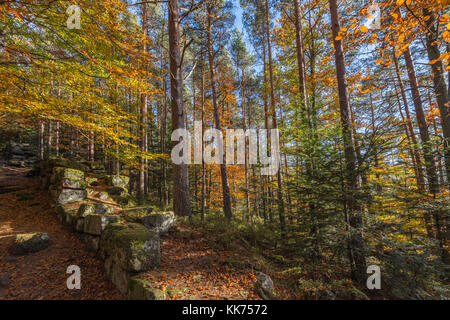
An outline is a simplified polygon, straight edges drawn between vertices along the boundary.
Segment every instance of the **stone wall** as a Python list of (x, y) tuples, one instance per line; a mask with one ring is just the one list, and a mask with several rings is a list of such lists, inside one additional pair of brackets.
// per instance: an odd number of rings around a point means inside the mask
[[(75, 232), (88, 249), (96, 253), (104, 262), (106, 275), (122, 294), (126, 294), (129, 299), (164, 299), (166, 295), (162, 291), (152, 288), (151, 284), (139, 278), (139, 273), (147, 271), (158, 267), (161, 263), (160, 240), (159, 234), (166, 232), (176, 222), (173, 213), (152, 213), (149, 208), (134, 212), (130, 206), (134, 204), (134, 199), (127, 191), (128, 177), (122, 176), (109, 177), (104, 175), (101, 165), (58, 159), (51, 159), (39, 163), (34, 173), (39, 176), (43, 187), (49, 191), (58, 218), (71, 232)], [(108, 194), (99, 194), (100, 199), (110, 197), (129, 209), (123, 210), (114, 210), (109, 206), (102, 203), (91, 202), (87, 195), (91, 193), (90, 185), (98, 184), (99, 179), (108, 183)]]
[(30, 144), (24, 143), (17, 143), (11, 140), (6, 146), (1, 155), (1, 157), (5, 164), (14, 167), (30, 167), (34, 165), (38, 159), (37, 157), (37, 153)]

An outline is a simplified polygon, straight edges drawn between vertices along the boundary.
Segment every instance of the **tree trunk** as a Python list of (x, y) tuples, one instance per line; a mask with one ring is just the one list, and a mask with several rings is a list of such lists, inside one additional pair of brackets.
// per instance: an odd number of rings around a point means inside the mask
[(447, 180), (450, 180), (450, 109), (448, 92), (444, 76), (444, 67), (442, 62), (439, 58), (441, 54), (439, 48), (439, 33), (436, 24), (436, 17), (434, 14), (430, 13), (428, 9), (424, 9), (424, 16), (430, 18), (425, 21), (428, 31), (426, 35), (426, 48), (430, 62), (431, 62), (432, 76), (437, 103), (439, 108), (444, 139), (444, 144), (445, 164), (447, 176)]
[[(148, 101), (148, 97), (146, 93), (141, 93), (140, 118), (140, 124), (139, 126), (140, 130), (139, 134), (140, 140), (140, 152), (142, 153), (139, 159), (139, 169), (138, 192), (138, 199), (140, 204), (144, 203), (145, 199), (145, 193), (146, 177), (145, 173), (146, 167), (146, 157), (142, 154), (146, 152), (146, 147), (147, 141), (146, 137), (147, 129), (146, 131), (148, 111), (147, 108)], [(142, 7), (142, 30), (144, 35), (146, 36), (147, 34), (148, 21), (147, 4), (143, 2)], [(144, 55), (147, 51), (147, 38), (145, 36), (143, 45), (143, 49)], [(147, 65), (143, 66), (146, 70)], [(145, 64), (145, 58), (144, 61)]]
[(48, 124), (47, 135), (48, 133), (47, 140), (47, 157), (50, 157), (52, 152), (52, 138), (53, 134), (52, 125), (52, 121), (50, 120), (49, 119)]
[[(181, 61), (180, 46), (179, 15), (179, 11), (178, 0), (168, 0), (169, 19), (168, 23), (169, 41), (170, 72), (171, 86), (172, 123), (172, 130), (185, 129), (185, 122), (186, 116), (183, 98), (183, 81)], [(191, 217), (191, 212), (189, 190), (188, 164), (182, 164), (173, 166), (173, 205), (175, 214), (179, 216), (187, 216)]]
[[(278, 129), (277, 123), (276, 106), (274, 88), (274, 83), (273, 66), (271, 45), (270, 28), (270, 16), (268, 0), (265, 1), (266, 11), (266, 35), (268, 47), (269, 71), (271, 102), (272, 125), (272, 129)], [(277, 173), (278, 191), (277, 189), (278, 203), (278, 209), (280, 225), (281, 230), (283, 234), (286, 232), (285, 211), (284, 207), (283, 190), (283, 185), (281, 175), (281, 163), (279, 163), (279, 167)], [(277, 155), (271, 155), (274, 156), (279, 156)]]
[(60, 143), (60, 121), (56, 122), (55, 133), (55, 152), (57, 157), (59, 157), (60, 153), (59, 145)]
[[(437, 172), (434, 158), (430, 142), (430, 138), (419, 90), (413, 62), (409, 48), (404, 53), (404, 57), (406, 62), (415, 109), (420, 132), (421, 139), (425, 162), (425, 169), (429, 184), (429, 191), (435, 197), (440, 192), (440, 188), (437, 176)], [(436, 210), (433, 213), (436, 230), (436, 236), (439, 241), (439, 246), (440, 246), (443, 258), (447, 260), (446, 255), (447, 250), (445, 248), (446, 239), (445, 234), (442, 229), (442, 223), (441, 212)]]
[[(208, 57), (210, 69), (210, 80), (211, 84), (214, 113), (215, 125), (217, 130), (222, 131), (221, 119), (217, 99), (215, 72), (213, 52), (212, 35), (212, 4), (208, 2), (206, 5), (207, 13), (207, 47)], [(225, 161), (224, 162), (226, 156), (224, 151), (222, 164), (220, 165), (222, 182), (223, 202), (223, 206), (224, 214), (228, 221), (231, 221), (232, 217), (232, 211), (231, 198), (228, 180), (228, 176), (227, 167)]]
[(44, 160), (44, 136), (45, 126), (43, 120), (40, 119), (38, 122), (38, 156), (40, 161)]
[(355, 197), (358, 187), (358, 177), (356, 163), (356, 157), (352, 125), (350, 114), (350, 107), (346, 75), (344, 54), (342, 41), (337, 39), (340, 29), (337, 2), (336, 0), (329, 0), (335, 56), (336, 71), (338, 84), (340, 111), (344, 145), (345, 166), (346, 190), (347, 196), (345, 201), (348, 212), (348, 222), (350, 230), (349, 253), (352, 272), (352, 278), (357, 282), (361, 284), (366, 280), (366, 268), (365, 245), (362, 232), (363, 226), (360, 208)]

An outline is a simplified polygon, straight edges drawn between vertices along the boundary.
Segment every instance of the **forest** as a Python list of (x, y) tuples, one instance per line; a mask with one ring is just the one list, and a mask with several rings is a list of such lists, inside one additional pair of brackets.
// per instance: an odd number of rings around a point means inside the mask
[[(446, 0), (96, 0), (0, 0), (0, 299), (139, 299), (132, 289), (147, 280), (154, 289), (144, 294), (147, 299), (414, 300), (448, 300), (450, 296), (450, 1)], [(127, 231), (133, 236), (142, 231), (162, 252), (145, 252), (146, 262), (155, 254), (162, 267), (137, 268), (113, 259), (114, 238)], [(8, 248), (18, 233), (48, 231), (50, 247), (18, 258)], [(82, 289), (70, 291), (66, 287), (68, 265), (81, 265)], [(100, 233), (94, 233), (87, 224), (90, 204), (102, 220)], [(157, 231), (140, 230), (157, 213), (164, 219)], [(76, 231), (82, 230), (91, 236), (76, 238), (56, 220), (57, 214)], [(82, 241), (98, 253), (84, 253)], [(57, 243), (70, 243), (71, 250), (58, 247)], [(88, 290), (88, 278), (99, 285)], [(166, 218), (175, 224), (164, 231)], [(49, 274), (46, 278), (32, 278), (39, 273)], [(66, 258), (73, 251), (81, 258)]]

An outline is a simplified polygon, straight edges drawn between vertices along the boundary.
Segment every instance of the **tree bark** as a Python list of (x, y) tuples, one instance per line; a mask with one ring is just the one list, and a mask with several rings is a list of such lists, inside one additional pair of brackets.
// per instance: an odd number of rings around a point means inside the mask
[[(268, 47), (269, 71), (270, 86), (271, 104), (272, 125), (272, 129), (276, 129), (278, 128), (277, 124), (276, 105), (274, 87), (274, 82), (273, 65), (271, 44), (270, 29), (270, 16), (268, 0), (265, 1), (266, 15), (266, 35)], [(279, 167), (277, 173), (277, 178), (278, 188), (277, 192), (278, 202), (278, 209), (280, 225), (281, 230), (284, 235), (286, 231), (285, 212), (283, 194), (283, 184), (281, 174), (281, 163), (279, 163)]]
[[(138, 197), (139, 203), (143, 204), (145, 200), (146, 170), (146, 157), (142, 154), (146, 152), (147, 138), (146, 140), (147, 129), (146, 131), (148, 111), (147, 108), (148, 101), (148, 97), (146, 93), (141, 93), (140, 118), (140, 130), (139, 134), (140, 138), (140, 152), (142, 153), (139, 159), (139, 170), (138, 193)], [(142, 30), (144, 35), (147, 36), (148, 20), (148, 11), (147, 3), (142, 3)], [(145, 36), (143, 44), (143, 51), (146, 55), (148, 45), (147, 43), (147, 39)], [(142, 66), (146, 69), (147, 65)]]
[(450, 108), (448, 92), (444, 76), (444, 67), (442, 62), (439, 58), (441, 54), (439, 48), (439, 33), (436, 24), (436, 16), (430, 12), (425, 7), (424, 12), (424, 16), (430, 18), (425, 21), (428, 31), (426, 35), (426, 48), (431, 65), (433, 84), (437, 102), (439, 108), (444, 139), (444, 144), (445, 164), (447, 176), (447, 185), (450, 178)]
[(44, 136), (45, 126), (43, 120), (40, 119), (38, 122), (38, 156), (40, 161), (44, 160)]
[[(168, 23), (169, 41), (170, 72), (171, 86), (172, 123), (172, 130), (185, 129), (185, 122), (186, 116), (183, 98), (183, 81), (181, 61), (180, 46), (179, 15), (179, 9), (178, 0), (168, 0), (169, 19)], [(187, 216), (191, 217), (191, 211), (189, 191), (188, 164), (181, 164), (173, 166), (173, 205), (175, 214), (179, 216)]]
[[(207, 17), (207, 47), (208, 57), (210, 69), (210, 80), (211, 84), (214, 113), (215, 125), (217, 130), (222, 131), (221, 119), (217, 99), (215, 71), (213, 52), (212, 35), (212, 4), (209, 2), (206, 3)], [(225, 161), (223, 160), (221, 166), (220, 164), (222, 182), (223, 206), (224, 214), (228, 221), (231, 221), (232, 217), (232, 211), (231, 198), (228, 180), (228, 176), (227, 167)], [(222, 158), (225, 159), (225, 151)]]
[(339, 98), (342, 132), (343, 132), (345, 165), (345, 174), (347, 191), (346, 204), (348, 212), (348, 222), (350, 231), (349, 246), (350, 252), (349, 252), (352, 274), (352, 278), (357, 282), (361, 284), (366, 280), (366, 256), (364, 239), (362, 233), (363, 223), (360, 208), (355, 198), (358, 187), (358, 176), (357, 172), (355, 147), (351, 120), (350, 115), (350, 107), (347, 82), (346, 77), (345, 61), (342, 41), (337, 39), (340, 29), (337, 2), (336, 0), (329, 0), (332, 28), (333, 40), (335, 52), (335, 59)]

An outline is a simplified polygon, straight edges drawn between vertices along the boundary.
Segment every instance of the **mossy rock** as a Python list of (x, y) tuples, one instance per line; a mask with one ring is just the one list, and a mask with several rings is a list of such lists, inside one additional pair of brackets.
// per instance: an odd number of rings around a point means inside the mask
[(16, 235), (11, 250), (14, 255), (22, 255), (37, 252), (43, 250), (49, 246), (50, 238), (47, 233), (43, 233), (37, 232), (39, 233), (34, 233), (22, 234)]
[(137, 200), (131, 195), (127, 193), (125, 194), (120, 195), (122, 196), (117, 197), (117, 201), (119, 205), (125, 208), (131, 208), (136, 207), (137, 203)]
[(84, 171), (77, 170), (77, 169), (62, 167), (54, 167), (53, 170), (53, 176), (52, 180), (55, 179), (61, 179), (59, 180), (65, 179), (77, 181), (84, 180), (85, 176), (85, 175)]
[(168, 288), (166, 291), (167, 295), (172, 298), (183, 295), (188, 289), (186, 288), (182, 290), (174, 288)]
[(109, 186), (125, 188), (128, 186), (130, 180), (129, 177), (120, 175), (112, 175), (110, 176), (106, 176), (106, 180)]
[(158, 289), (153, 288), (151, 284), (147, 281), (134, 277), (129, 280), (128, 287), (128, 291), (127, 296), (128, 300), (165, 300), (166, 296), (165, 292)]
[(159, 237), (156, 233), (149, 230), (140, 224), (132, 223), (114, 223), (107, 226), (101, 237), (101, 255), (105, 257), (110, 256), (123, 268), (129, 271), (138, 272), (149, 270), (160, 265), (161, 258), (160, 253), (160, 241)]
[(254, 286), (254, 289), (257, 294), (264, 300), (276, 300), (277, 298), (276, 292), (274, 286), (272, 279), (267, 275), (263, 273), (259, 273), (257, 276), (257, 280)]
[(95, 214), (91, 215), (89, 215), (85, 217), (84, 222), (84, 231), (85, 233), (98, 236), (101, 235), (108, 225), (112, 223), (116, 223), (120, 221), (120, 217), (114, 216), (110, 216)]
[(129, 195), (129, 194), (127, 189), (122, 187), (118, 187), (112, 186), (113, 187), (108, 187), (107, 190), (108, 194), (112, 196), (113, 197), (124, 197)]
[(78, 216), (81, 217), (85, 217), (96, 213), (96, 208), (95, 204), (89, 203), (85, 203), (81, 204), (78, 210)]
[(100, 192), (95, 196), (98, 198), (103, 201), (108, 201), (110, 198), (108, 193), (106, 192)]
[(95, 182), (99, 181), (98, 180), (98, 178), (94, 177), (87, 176), (86, 178), (85, 176), (85, 181), (90, 184), (90, 183)]

